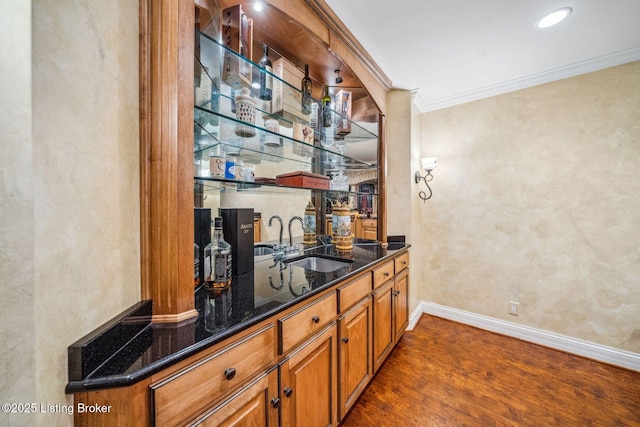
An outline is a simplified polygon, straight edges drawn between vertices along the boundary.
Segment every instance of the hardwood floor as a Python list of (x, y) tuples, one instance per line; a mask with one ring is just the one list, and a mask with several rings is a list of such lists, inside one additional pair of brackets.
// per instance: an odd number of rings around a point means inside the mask
[(640, 373), (604, 364), (424, 314), (413, 332), (408, 330), (340, 427), (369, 426), (584, 426), (640, 426)]

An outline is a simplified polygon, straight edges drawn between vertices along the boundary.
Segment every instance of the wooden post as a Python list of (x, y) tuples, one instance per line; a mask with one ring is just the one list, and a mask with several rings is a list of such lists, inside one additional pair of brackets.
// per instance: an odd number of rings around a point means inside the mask
[(193, 2), (178, 0), (140, 0), (140, 137), (141, 213), (141, 262), (142, 298), (153, 300), (153, 322), (178, 322), (198, 316), (194, 306), (193, 283), (193, 199), (193, 69), (195, 12)]

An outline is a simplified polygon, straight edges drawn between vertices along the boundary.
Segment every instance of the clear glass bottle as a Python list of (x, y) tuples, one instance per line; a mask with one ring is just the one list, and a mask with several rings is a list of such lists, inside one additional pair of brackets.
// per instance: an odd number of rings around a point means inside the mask
[(214, 229), (212, 235), (212, 241), (205, 247), (204, 254), (204, 280), (207, 288), (225, 288), (231, 285), (232, 277), (232, 264), (231, 245), (225, 241), (222, 227), (223, 221), (221, 217), (216, 217), (214, 221)]
[(331, 108), (332, 100), (329, 94), (329, 85), (325, 85), (324, 95), (322, 99), (322, 119), (323, 127), (327, 128), (332, 126), (332, 115)]
[(272, 95), (273, 79), (271, 74), (272, 72), (272, 63), (268, 55), (269, 49), (267, 45), (263, 45), (263, 55), (258, 64), (258, 65), (267, 72), (260, 72), (260, 93), (259, 97), (260, 99), (268, 101), (272, 99)]
[(301, 112), (306, 115), (311, 113), (312, 95), (312, 82), (309, 76), (309, 68), (308, 64), (305, 64), (305, 74), (301, 82), (302, 99), (301, 104)]

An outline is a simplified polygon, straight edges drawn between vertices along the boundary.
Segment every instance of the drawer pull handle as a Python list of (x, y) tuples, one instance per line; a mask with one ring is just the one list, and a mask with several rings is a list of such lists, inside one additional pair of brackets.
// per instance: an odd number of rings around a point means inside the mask
[(318, 316), (313, 316), (312, 319), (313, 322), (317, 324), (318, 323), (320, 322), (320, 317)]
[(226, 368), (224, 372), (225, 379), (230, 380), (231, 380), (235, 377), (236, 373), (236, 369), (234, 368)]
[(292, 388), (287, 387), (283, 390), (286, 397), (289, 398), (291, 397), (293, 392)]
[(348, 343), (349, 340), (348, 337), (343, 337), (345, 338), (342, 338), (343, 343), (346, 343), (344, 344)]
[(280, 404), (280, 399), (276, 397), (275, 397), (271, 399), (271, 403), (273, 408), (279, 408)]

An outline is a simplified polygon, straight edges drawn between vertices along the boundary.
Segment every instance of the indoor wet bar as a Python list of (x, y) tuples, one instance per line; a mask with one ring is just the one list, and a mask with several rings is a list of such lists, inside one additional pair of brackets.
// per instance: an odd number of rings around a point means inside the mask
[[(179, 34), (179, 50), (141, 49), (141, 61), (151, 65), (142, 82), (150, 102), (143, 101), (151, 131), (163, 136), (158, 140), (142, 134), (142, 147), (148, 147), (152, 162), (140, 164), (151, 188), (173, 174), (181, 189), (164, 188), (149, 199), (149, 217), (143, 217), (143, 241), (148, 243), (148, 263), (143, 265), (144, 299), (69, 347), (69, 380), (65, 392), (74, 394), (76, 405), (95, 404), (117, 406), (117, 412), (74, 414), (76, 425), (114, 425), (120, 423), (163, 426), (192, 425), (335, 425), (346, 415), (407, 328), (409, 320), (409, 246), (402, 235), (387, 237), (384, 164), (384, 113), (388, 82), (349, 36), (339, 29), (325, 3), (313, 1), (266, 4), (258, 12), (252, 3), (150, 0), (141, 2), (142, 46), (173, 42), (162, 34)], [(182, 114), (171, 117), (155, 99), (176, 102)], [(178, 170), (163, 168), (168, 159), (178, 165)], [(176, 120), (178, 136), (166, 125)], [(186, 168), (194, 171), (191, 177), (179, 172)], [(163, 67), (179, 73), (174, 79)], [(173, 142), (180, 150), (166, 151)]]
[(433, 0), (4, 0), (0, 3), (2, 171), (0, 177), (0, 288), (1, 338), (0, 427), (277, 427), (640, 426), (640, 0), (437, 1)]

